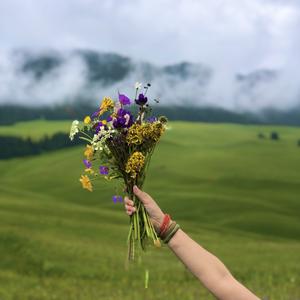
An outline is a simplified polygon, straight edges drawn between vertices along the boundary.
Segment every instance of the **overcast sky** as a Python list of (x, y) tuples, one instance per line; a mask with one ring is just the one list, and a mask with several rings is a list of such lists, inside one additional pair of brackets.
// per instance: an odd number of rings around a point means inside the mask
[[(205, 64), (215, 72), (205, 92), (206, 98), (198, 96), (202, 93), (195, 77), (186, 82), (178, 82), (170, 97), (170, 101), (189, 98), (197, 105), (214, 105), (232, 109), (246, 109), (257, 110), (268, 107), (289, 108), (300, 105), (300, 0), (72, 0), (0, 0), (0, 102), (14, 101), (24, 103), (32, 103), (49, 104), (69, 98), (73, 99), (85, 84), (85, 70), (80, 61), (69, 59), (64, 66), (37, 83), (29, 76), (19, 73), (18, 62), (10, 58), (8, 49), (27, 48), (31, 50), (43, 50), (47, 49), (66, 50), (82, 48), (108, 52), (114, 52), (128, 56), (135, 61), (141, 60), (163, 65), (186, 61)], [(281, 74), (275, 81), (258, 85), (244, 97), (240, 95), (236, 79), (236, 73), (247, 73), (259, 69), (275, 69)], [(159, 91), (163, 87), (168, 91), (170, 87), (166, 78), (155, 78), (156, 82), (151, 81)], [(129, 78), (110, 88), (119, 89), (141, 78)], [(100, 92), (96, 91), (92, 97), (96, 97)], [(99, 85), (100, 91), (111, 92), (105, 90)], [(168, 98), (165, 91), (163, 97)]]
[(212, 66), (223, 66), (240, 71), (248, 71), (261, 67), (274, 68), (283, 67), (298, 57), (300, 34), (300, 2), (288, 0), (279, 1), (261, 0), (123, 0), (0, 0), (0, 48), (4, 49), (17, 47), (66, 49), (79, 48), (90, 48), (103, 51), (112, 51), (132, 57), (160, 64), (166, 64), (182, 61), (202, 62)]

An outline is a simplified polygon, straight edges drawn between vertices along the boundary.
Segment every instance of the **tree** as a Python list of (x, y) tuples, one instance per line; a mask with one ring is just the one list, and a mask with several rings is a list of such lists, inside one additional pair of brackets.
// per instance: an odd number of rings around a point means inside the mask
[(279, 140), (279, 134), (278, 133), (274, 131), (275, 132), (271, 132), (270, 139), (273, 140)]

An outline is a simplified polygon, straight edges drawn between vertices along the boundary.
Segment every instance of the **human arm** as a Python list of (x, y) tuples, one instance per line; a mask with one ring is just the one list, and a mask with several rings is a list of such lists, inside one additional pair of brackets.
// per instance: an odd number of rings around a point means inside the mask
[[(241, 299), (246, 300), (255, 300), (260, 299), (251, 292), (234, 278), (228, 270), (220, 260), (189, 237), (183, 230), (179, 229), (168, 243), (168, 246), (189, 270), (201, 281), (203, 285), (219, 299), (224, 300), (237, 300)], [(164, 218), (164, 214), (152, 197), (135, 187), (134, 190), (135, 195), (141, 200), (144, 205), (157, 232), (158, 232)], [(125, 207), (128, 215), (134, 214), (135, 209), (133, 201), (127, 198), (125, 200)]]

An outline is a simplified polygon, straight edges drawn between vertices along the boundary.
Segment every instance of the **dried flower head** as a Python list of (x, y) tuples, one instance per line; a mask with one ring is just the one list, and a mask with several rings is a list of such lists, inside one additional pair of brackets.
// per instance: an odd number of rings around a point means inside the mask
[(165, 116), (161, 116), (160, 115), (159, 120), (162, 124), (166, 124), (168, 122), (168, 118)]
[(135, 123), (128, 129), (128, 134), (127, 132), (126, 140), (128, 145), (140, 145), (143, 141), (143, 125)]
[(142, 135), (144, 139), (145, 140), (150, 139), (152, 134), (152, 124), (150, 123), (147, 123), (143, 124), (143, 125), (141, 129)]
[(129, 173), (132, 178), (136, 178), (137, 174), (140, 172), (143, 167), (145, 163), (145, 156), (140, 152), (137, 151), (133, 153), (128, 160), (126, 166), (126, 173)]
[(143, 131), (142, 129), (144, 139), (150, 139), (155, 141), (156, 142), (159, 140), (165, 129), (162, 123), (158, 121), (156, 121), (152, 123), (148, 123), (143, 126)]
[(160, 122), (155, 122), (153, 123), (152, 124), (152, 139), (155, 139), (153, 140), (158, 141), (162, 135), (165, 130), (165, 129), (162, 123)]

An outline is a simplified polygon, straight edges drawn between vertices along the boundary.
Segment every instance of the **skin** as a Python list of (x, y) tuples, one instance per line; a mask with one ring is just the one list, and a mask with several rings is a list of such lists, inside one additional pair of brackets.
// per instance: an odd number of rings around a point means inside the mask
[[(257, 300), (260, 299), (256, 296), (244, 286), (236, 280), (222, 262), (215, 256), (206, 250), (192, 239), (181, 229), (179, 229), (168, 243), (168, 246), (181, 261), (202, 284), (217, 298), (223, 300)], [(156, 231), (158, 233), (164, 218), (164, 214), (152, 197), (135, 186), (134, 191), (135, 195), (139, 198), (145, 207), (148, 213)], [(133, 201), (126, 197), (125, 200), (125, 206), (126, 212), (129, 216), (134, 213), (136, 209)]]

